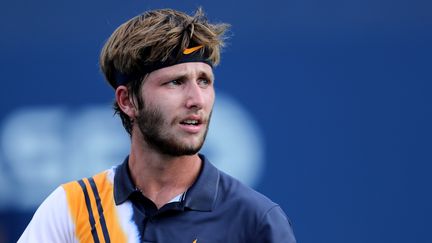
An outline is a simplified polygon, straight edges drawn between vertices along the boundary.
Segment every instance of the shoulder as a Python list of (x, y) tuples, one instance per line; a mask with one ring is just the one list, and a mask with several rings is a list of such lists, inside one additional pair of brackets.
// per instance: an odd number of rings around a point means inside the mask
[(296, 243), (290, 220), (280, 206), (264, 195), (258, 192), (234, 178), (220, 171), (219, 187), (218, 190), (218, 206), (236, 214), (238, 219), (230, 218), (235, 222), (242, 225), (243, 229), (249, 228), (250, 232), (246, 235), (252, 235), (255, 242), (277, 242)]
[(220, 170), (220, 175), (218, 193), (218, 199), (222, 201), (232, 201), (232, 203), (241, 203), (244, 207), (248, 207), (252, 210), (263, 213), (278, 205), (266, 196), (260, 193), (236, 179), (225, 173)]
[(83, 219), (79, 218), (83, 211), (87, 212), (85, 207), (86, 201), (90, 201), (91, 196), (97, 192), (100, 197), (107, 195), (112, 191), (112, 182), (114, 175), (114, 169), (109, 169), (93, 176), (92, 177), (66, 183), (56, 188), (43, 202), (37, 209), (30, 222), (21, 236), (18, 242), (76, 242), (75, 229), (75, 225)]
[[(88, 204), (90, 206), (91, 204), (101, 200), (103, 202), (112, 198), (113, 185), (113, 181), (115, 170), (116, 169), (112, 168), (94, 175), (94, 176), (66, 183), (61, 186), (65, 192), (65, 196), (68, 207), (72, 215), (72, 217), (75, 223), (79, 221), (80, 215), (88, 213), (86, 209)], [(85, 207), (82, 205), (86, 205)]]
[(20, 238), (18, 242), (73, 242), (74, 237), (73, 233), (73, 223), (69, 213), (64, 187), (58, 187), (50, 194), (38, 208), (29, 224)]
[(99, 173), (91, 177), (85, 178), (84, 178), (66, 183), (61, 186), (66, 192), (68, 194), (82, 193), (83, 191), (87, 191), (91, 188), (95, 188), (101, 187), (112, 186), (115, 172), (115, 168), (111, 168), (111, 169), (106, 170)]

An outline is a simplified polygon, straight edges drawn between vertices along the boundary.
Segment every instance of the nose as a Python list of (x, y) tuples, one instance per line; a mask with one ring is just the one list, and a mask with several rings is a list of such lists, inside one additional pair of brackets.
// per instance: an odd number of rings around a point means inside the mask
[(199, 110), (203, 108), (205, 101), (205, 97), (204, 90), (195, 82), (189, 82), (189, 84), (186, 90), (186, 104), (185, 104), (188, 109), (195, 109)]

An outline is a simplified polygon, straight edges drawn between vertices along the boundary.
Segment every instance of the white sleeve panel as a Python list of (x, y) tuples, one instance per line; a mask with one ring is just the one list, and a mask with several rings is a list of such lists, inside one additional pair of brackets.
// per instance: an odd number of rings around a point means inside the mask
[(65, 191), (61, 185), (49, 195), (40, 206), (35, 213), (31, 221), (18, 241), (18, 243), (52, 243), (56, 242), (73, 243), (78, 242), (75, 236), (74, 224), (71, 218)]

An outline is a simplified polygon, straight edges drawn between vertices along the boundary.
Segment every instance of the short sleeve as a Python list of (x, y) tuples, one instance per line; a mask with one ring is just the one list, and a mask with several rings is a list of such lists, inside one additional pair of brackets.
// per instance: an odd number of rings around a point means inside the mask
[(262, 220), (258, 229), (256, 238), (254, 240), (255, 242), (266, 243), (296, 243), (296, 241), (292, 228), (291, 222), (283, 211), (280, 206), (276, 205), (269, 210), (264, 216)]
[(65, 190), (60, 186), (49, 195), (40, 206), (35, 213), (32, 219), (18, 241), (18, 243), (38, 243), (42, 242), (46, 243), (57, 242), (61, 242), (68, 243), (77, 242), (73, 232), (74, 232), (74, 226), (69, 212)]

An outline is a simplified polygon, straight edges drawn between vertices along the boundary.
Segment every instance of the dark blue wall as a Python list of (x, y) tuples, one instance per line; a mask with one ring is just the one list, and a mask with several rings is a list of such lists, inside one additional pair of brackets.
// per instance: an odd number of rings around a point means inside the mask
[[(232, 23), (231, 37), (223, 54), (222, 64), (216, 69), (217, 89), (236, 98), (256, 120), (265, 138), (266, 162), (260, 182), (256, 188), (281, 204), (294, 223), (294, 229), (299, 242), (314, 243), (373, 243), (432, 242), (430, 233), (432, 212), (432, 152), (432, 97), (432, 3), (426, 0), (404, 1), (377, 0), (349, 1), (287, 0), (251, 1), (45, 1), (4, 1), (0, 3), (0, 121), (20, 107), (58, 104), (74, 108), (90, 103), (108, 103), (112, 98), (112, 91), (105, 83), (98, 69), (98, 56), (102, 44), (119, 24), (149, 8), (169, 7), (191, 12), (198, 6), (203, 6), (212, 21)], [(6, 209), (0, 212), (0, 242), (14, 242), (34, 212)]]

